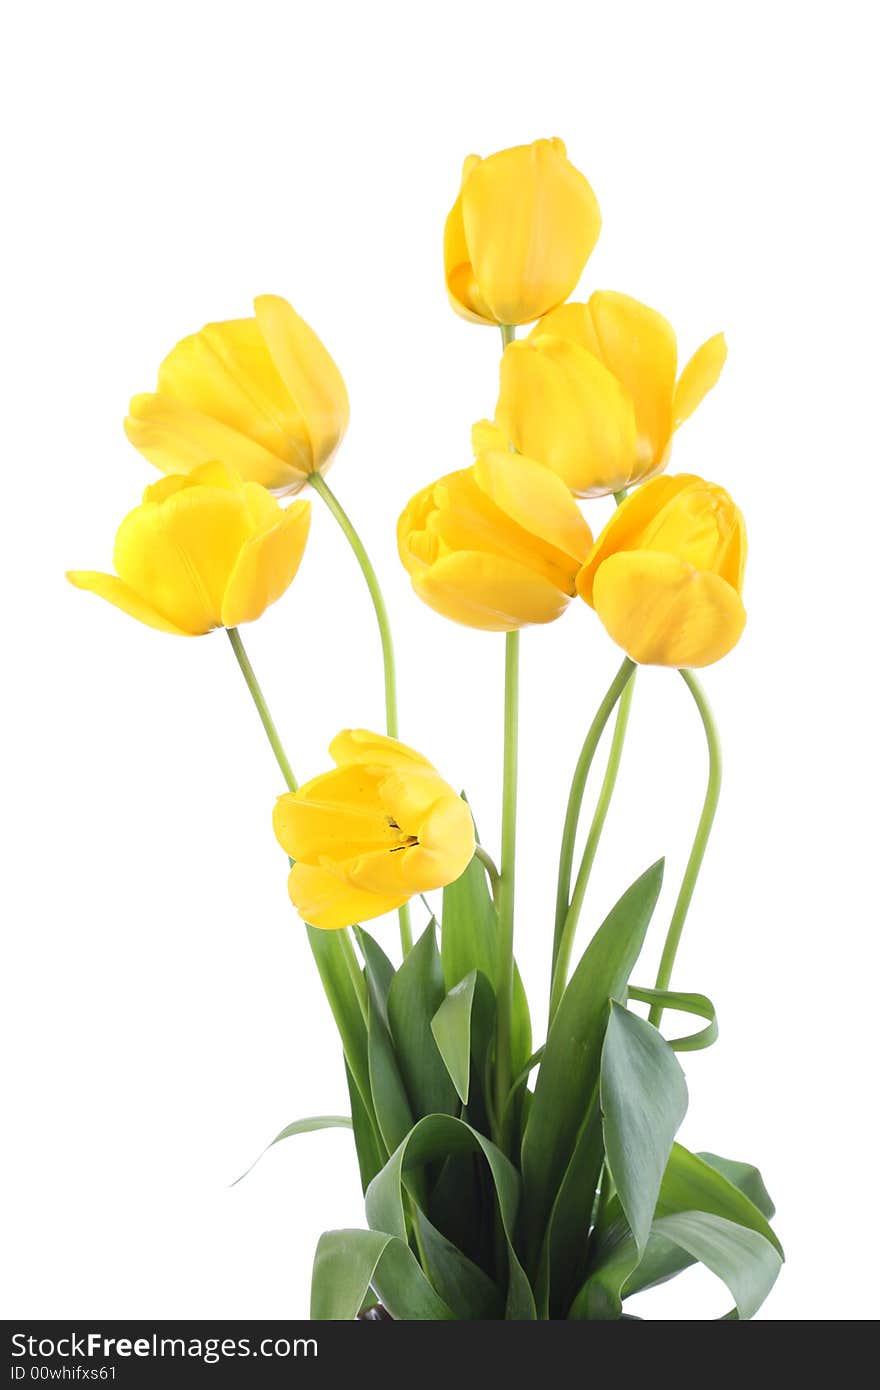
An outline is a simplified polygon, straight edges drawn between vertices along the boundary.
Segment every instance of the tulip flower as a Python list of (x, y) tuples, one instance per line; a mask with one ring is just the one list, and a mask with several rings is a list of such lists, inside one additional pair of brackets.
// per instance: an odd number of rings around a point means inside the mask
[(478, 441), (502, 447), (509, 441), (522, 452), (541, 461), (556, 471), (575, 495), (588, 498), (618, 492), (663, 470), (669, 459), (673, 433), (692, 413), (719, 378), (727, 354), (723, 334), (716, 335), (699, 348), (676, 381), (677, 348), (674, 330), (663, 316), (626, 295), (597, 291), (586, 304), (566, 303), (545, 316), (526, 339), (509, 344), (502, 359), (495, 429), (483, 423), (476, 427)]
[(472, 467), (447, 475), (415, 495), (398, 522), (398, 549), (417, 595), (431, 608), (456, 622), (484, 630), (511, 631), (529, 624), (549, 622), (561, 615), (575, 591), (575, 577), (591, 546), (592, 535), (574, 499), (556, 474), (531, 458), (502, 451), (483, 452)]
[(419, 753), (394, 739), (357, 729), (340, 732), (329, 747), (337, 767), (278, 799), (273, 818), (276, 839), (295, 862), (289, 876), (289, 895), (304, 921), (318, 928), (337, 929), (379, 916), (402, 906), (414, 895), (450, 884), (462, 874), (473, 856), (475, 845), (473, 821), (468, 806)]
[(310, 519), (310, 502), (297, 500), (284, 510), (262, 486), (242, 480), (221, 463), (201, 465), (188, 475), (172, 475), (145, 489), (142, 502), (121, 522), (113, 554), (117, 575), (86, 571), (71, 571), (67, 577), (76, 587), (94, 592), (146, 625), (177, 635), (196, 636), (220, 626), (232, 628), (255, 619), (288, 588), (297, 571), (306, 544)]
[(177, 344), (161, 365), (156, 393), (134, 396), (124, 428), (130, 441), (155, 466), (168, 474), (187, 473), (199, 465), (221, 458), (243, 478), (284, 494), (300, 490), (310, 474), (327, 471), (349, 422), (348, 396), (341, 374), (319, 338), (282, 298), (265, 294), (254, 301), (255, 317), (211, 324)]
[(444, 258), (447, 289), (453, 308), (465, 318), (478, 323), (513, 325), (530, 323), (567, 298), (576, 285), (600, 232), (601, 218), (594, 193), (584, 176), (569, 162), (561, 139), (543, 140), (501, 151), (484, 159), (473, 155), (465, 160), (460, 193), (447, 219), (444, 237)]
[(708, 666), (727, 654), (740, 638), (747, 618), (741, 598), (747, 544), (744, 517), (723, 488), (691, 475), (656, 478), (638, 489), (621, 504), (600, 535), (577, 579), (577, 592), (594, 609), (612, 638), (637, 663), (683, 668)]

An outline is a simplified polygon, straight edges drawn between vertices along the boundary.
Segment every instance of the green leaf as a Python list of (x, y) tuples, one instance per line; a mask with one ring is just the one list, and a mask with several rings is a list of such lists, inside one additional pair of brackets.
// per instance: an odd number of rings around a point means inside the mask
[(702, 1151), (695, 1156), (718, 1172), (749, 1198), (749, 1199), (768, 1220), (775, 1214), (775, 1206), (767, 1190), (760, 1172), (756, 1167), (747, 1163), (727, 1159), (710, 1152)]
[(287, 1138), (300, 1134), (313, 1132), (330, 1128), (352, 1128), (352, 1121), (350, 1117), (337, 1115), (325, 1115), (304, 1118), (294, 1122), (285, 1127), (264, 1149), (247, 1169), (229, 1186), (235, 1186), (247, 1176), (270, 1148)]
[(346, 963), (343, 944), (339, 933), (307, 926), (306, 932), (322, 983), (342, 1041), (345, 1058), (366, 1110), (372, 1117), (372, 1104), (370, 1088), (365, 1015)]
[(525, 988), (517, 966), (514, 961), (513, 999), (511, 1021), (511, 1068), (514, 1075), (524, 1067), (532, 1052), (532, 1034), (529, 1008)]
[(716, 1274), (727, 1286), (734, 1298), (739, 1319), (747, 1320), (752, 1318), (766, 1298), (777, 1278), (782, 1264), (781, 1256), (770, 1242), (753, 1230), (713, 1214), (702, 1211), (689, 1211), (658, 1218), (654, 1225), (657, 1234), (677, 1245)]
[(474, 858), (459, 878), (443, 890), (441, 945), (442, 966), (447, 989), (451, 989), (475, 969), (483, 973), (494, 988), (497, 980), (498, 956), (498, 923), (484, 868), (478, 859)]
[(387, 1154), (377, 1131), (376, 1122), (365, 1108), (359, 1091), (346, 1061), (345, 1068), (352, 1113), (352, 1122), (362, 1190), (365, 1194), (370, 1182), (386, 1161)]
[(380, 1006), (381, 1015), (387, 1025), (387, 997), (391, 982), (395, 973), (395, 967), (375, 939), (362, 927), (356, 927), (354, 932), (365, 961), (365, 972), (368, 984), (372, 987), (377, 1002)]
[(381, 1006), (371, 983), (368, 1007), (368, 1049), (370, 1080), (374, 1107), (379, 1128), (387, 1153), (392, 1153), (412, 1127), (413, 1118), (404, 1084), (401, 1077), (387, 1025), (380, 1013)]
[[(407, 1230), (403, 1188), (410, 1174), (430, 1163), (454, 1154), (475, 1153), (481, 1155), (487, 1163), (497, 1199), (506, 1248), (508, 1265), (508, 1284), (505, 1316), (509, 1319), (535, 1319), (535, 1306), (529, 1284), (515, 1251), (513, 1241), (519, 1198), (519, 1177), (512, 1164), (491, 1141), (461, 1120), (449, 1115), (433, 1114), (420, 1120), (370, 1185), (365, 1200), (367, 1218), (371, 1229), (389, 1232), (405, 1241)], [(385, 1301), (383, 1292), (374, 1279), (374, 1285)]]
[(608, 1000), (623, 997), (628, 979), (640, 952), (662, 882), (662, 860), (640, 877), (625, 893), (596, 932), (567, 986), (551, 1027), (540, 1069), (522, 1146), (522, 1165), (524, 1184), (524, 1232), (527, 1261), (532, 1268), (537, 1266), (548, 1219), (599, 1079), (602, 1042), (608, 1018)]
[(700, 994), (628, 986), (628, 998), (633, 1001), (651, 1004), (660, 1003), (665, 1009), (692, 1014), (708, 1020), (707, 1026), (694, 1033), (667, 1040), (670, 1047), (677, 1052), (698, 1051), (712, 1045), (718, 1038), (718, 1026), (715, 1007), (710, 999)]
[(673, 1053), (656, 1028), (612, 999), (601, 1059), (600, 1094), (606, 1160), (640, 1256), (645, 1250), (662, 1181), (676, 1133), (687, 1111), (688, 1095), (684, 1074)]
[(321, 1236), (317, 1247), (313, 1270), (310, 1317), (314, 1320), (354, 1320), (372, 1284), (376, 1288), (384, 1305), (393, 1318), (403, 1320), (454, 1320), (454, 1315), (433, 1290), (405, 1240), (387, 1233), (349, 1229), (328, 1232)]
[(471, 1017), (478, 971), (473, 970), (456, 985), (448, 993), (431, 1021), (431, 1030), (450, 1077), (463, 1104), (467, 1105), (469, 1096), (471, 1049)]
[(436, 1229), (421, 1210), (417, 1208), (415, 1216), (418, 1226), (420, 1243), (424, 1253), (432, 1284), (458, 1320), (494, 1320), (504, 1318), (504, 1306), (501, 1292), (485, 1272)]
[(588, 1250), (588, 1236), (604, 1159), (603, 1137), (598, 1095), (594, 1094), (552, 1209), (545, 1238), (536, 1294), (541, 1316), (556, 1318), (564, 1317), (577, 1287), (585, 1275)]
[(658, 1217), (690, 1210), (701, 1210), (748, 1227), (765, 1237), (784, 1258), (783, 1250), (767, 1219), (749, 1197), (713, 1165), (679, 1145), (674, 1144), (658, 1198), (657, 1211)]
[(413, 1112), (418, 1116), (440, 1113), (457, 1114), (459, 1104), (457, 1095), (431, 1030), (431, 1022), (445, 996), (443, 972), (435, 938), (435, 926), (432, 921), (412, 949), (390, 983), (387, 1001), (390, 1030), (398, 1063)]

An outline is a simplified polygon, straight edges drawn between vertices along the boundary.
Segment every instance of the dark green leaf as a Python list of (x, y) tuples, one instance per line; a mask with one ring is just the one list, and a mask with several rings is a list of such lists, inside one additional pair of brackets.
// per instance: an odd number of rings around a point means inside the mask
[(433, 921), (412, 948), (390, 984), (387, 1002), (389, 1024), (395, 1052), (413, 1112), (418, 1116), (440, 1113), (457, 1114), (459, 1105), (457, 1095), (433, 1036), (431, 1022), (445, 996), (443, 973), (435, 938), (435, 929)]
[(484, 868), (478, 859), (474, 858), (460, 877), (443, 890), (441, 943), (442, 965), (447, 989), (451, 989), (474, 969), (481, 971), (495, 988), (497, 978), (498, 956), (498, 923)]
[(712, 1045), (718, 1038), (718, 1026), (715, 1008), (711, 1000), (701, 994), (643, 988), (630, 985), (628, 989), (628, 998), (633, 1001), (651, 1004), (660, 1003), (667, 1009), (694, 1015), (708, 1020), (707, 1026), (694, 1033), (667, 1040), (669, 1045), (676, 1052), (698, 1051)]
[(405, 1240), (386, 1233), (351, 1229), (327, 1232), (320, 1238), (316, 1252), (312, 1278), (311, 1315), (312, 1320), (354, 1320), (372, 1284), (382, 1302), (393, 1318), (403, 1320), (454, 1320), (454, 1315), (432, 1289)]
[(653, 1026), (613, 1000), (602, 1052), (600, 1090), (606, 1160), (640, 1256), (647, 1244), (659, 1192), (675, 1136), (687, 1110), (688, 1096), (684, 1074), (669, 1045)]
[(413, 1118), (403, 1081), (401, 1077), (388, 1028), (380, 1012), (381, 1007), (371, 982), (368, 1010), (368, 1048), (370, 1079), (374, 1107), (381, 1136), (388, 1154), (392, 1153), (412, 1127)]
[(417, 1209), (416, 1213), (421, 1247), (424, 1252), (431, 1284), (459, 1320), (490, 1320), (504, 1318), (504, 1305), (500, 1291), (487, 1274), (434, 1227), (421, 1210)]
[(352, 1121), (362, 1189), (365, 1193), (370, 1182), (386, 1161), (387, 1153), (382, 1144), (375, 1121), (365, 1107), (346, 1061), (345, 1067), (346, 1077), (352, 1112)]
[(463, 1104), (467, 1106), (470, 1085), (471, 1043), (471, 1017), (478, 971), (473, 970), (450, 990), (431, 1021), (431, 1030), (450, 1077)]
[(598, 1082), (602, 1043), (608, 1017), (608, 1000), (623, 997), (629, 977), (640, 952), (662, 882), (662, 860), (646, 872), (624, 894), (593, 937), (567, 987), (552, 1024), (542, 1060), (522, 1148), (525, 1248), (530, 1267), (536, 1268), (548, 1219)]

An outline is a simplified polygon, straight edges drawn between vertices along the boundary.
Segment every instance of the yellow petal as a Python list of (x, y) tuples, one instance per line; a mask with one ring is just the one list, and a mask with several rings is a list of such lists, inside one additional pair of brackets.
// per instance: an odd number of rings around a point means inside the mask
[(572, 342), (558, 337), (544, 336), (510, 344), (502, 357), (500, 393), (496, 413), (498, 423), (522, 453), (551, 467), (574, 494), (584, 497), (598, 496), (625, 488), (639, 468), (636, 423), (632, 399), (609, 370), (588, 351)]
[(244, 543), (229, 577), (222, 604), (221, 616), (224, 627), (233, 627), (256, 619), (287, 590), (297, 573), (308, 538), (311, 512), (310, 501), (295, 501), (283, 512), (279, 509), (279, 520), (269, 529), (260, 532)]
[(704, 667), (718, 660), (731, 650), (741, 635), (747, 618), (740, 597), (733, 588), (716, 574), (701, 572), (674, 555), (651, 551), (630, 551), (612, 555), (597, 568), (593, 588), (594, 609), (611, 637), (637, 663), (677, 667)]
[(290, 898), (303, 920), (313, 926), (323, 929), (339, 929), (380, 916), (403, 905), (410, 895), (395, 897), (385, 897), (356, 888), (321, 868), (298, 863), (291, 869), (288, 884)]
[(598, 566), (610, 555), (616, 552), (639, 547), (647, 526), (651, 524), (662, 508), (701, 480), (693, 475), (682, 474), (657, 477), (639, 487), (626, 498), (613, 514), (599, 536), (577, 578), (577, 592), (587, 603), (592, 605), (593, 580)]
[(274, 454), (259, 443), (224, 423), (167, 397), (147, 393), (133, 398), (124, 429), (129, 440), (155, 467), (168, 474), (187, 474), (200, 465), (220, 459), (242, 477), (278, 491), (296, 491), (305, 484), (309, 460), (296, 467)]
[(169, 620), (130, 587), (116, 576), (98, 572), (82, 571), (67, 572), (67, 579), (77, 588), (95, 593), (126, 613), (143, 623), (164, 632), (188, 636), (197, 635), (205, 629), (186, 629)]
[(312, 470), (322, 471), (329, 464), (349, 423), (349, 401), (343, 378), (331, 356), (315, 333), (283, 298), (264, 294), (254, 301), (257, 323), (275, 368), (297, 408), (310, 442)]
[(673, 428), (677, 429), (697, 408), (705, 396), (717, 384), (727, 356), (727, 350), (724, 334), (717, 334), (705, 342), (694, 354), (684, 368), (675, 388), (673, 407)]
[(402, 764), (408, 766), (414, 764), (430, 768), (431, 764), (420, 753), (396, 739), (362, 729), (348, 729), (340, 732), (329, 745), (329, 752), (338, 766), (345, 766), (351, 764), (374, 764), (386, 767), (394, 767)]
[(480, 161), (468, 173), (461, 191), (463, 234), (477, 285), (496, 323), (521, 324), (536, 319), (570, 295), (598, 238), (601, 222), (597, 201), (587, 180), (567, 159), (563, 143), (557, 140), (539, 140), (531, 145), (505, 150)]
[(290, 395), (268, 349), (258, 323), (252, 318), (209, 324), (199, 332), (182, 339), (164, 360), (159, 369), (158, 394), (222, 423), (259, 444), (279, 459), (301, 468), (310, 458), (307, 430), (299, 403)]
[(490, 631), (510, 631), (530, 624), (550, 622), (559, 617), (567, 605), (568, 599), (553, 583), (520, 564), (494, 556), (472, 552), (449, 554), (434, 564), (414, 574), (412, 580), (415, 591), (428, 606), (444, 616), (467, 626)]
[(472, 426), (471, 435), (472, 450), (475, 456), (488, 450), (507, 450), (510, 442), (505, 432), (494, 422), (484, 419), (477, 422)]
[(529, 338), (533, 339), (543, 334), (562, 337), (584, 348), (595, 356), (601, 358), (601, 348), (589, 306), (581, 302), (568, 302), (558, 306), (542, 317), (529, 334)]
[(311, 780), (296, 792), (285, 794), (277, 800), (273, 813), (273, 827), (279, 843), (294, 860), (316, 865), (326, 860), (342, 864), (359, 854), (378, 849), (389, 849), (399, 842), (399, 836), (390, 825), (378, 792), (380, 778), (360, 767), (355, 773), (348, 769), (329, 772)]
[(444, 264), (447, 292), (452, 306), (461, 316), (470, 321), (482, 324), (490, 324), (495, 322), (488, 306), (479, 291), (465, 239), (462, 212), (462, 200), (460, 194), (446, 220), (444, 231)]
[(480, 488), (507, 516), (524, 530), (581, 564), (593, 542), (591, 532), (581, 512), (564, 482), (549, 467), (522, 454), (494, 450), (480, 454), (474, 466), (474, 472)]
[(592, 294), (588, 306), (599, 345), (601, 359), (629, 393), (634, 403), (637, 426), (644, 457), (653, 466), (660, 461), (672, 432), (672, 402), (676, 376), (677, 349), (674, 331), (668, 321), (659, 313), (627, 295), (608, 291)]
[(240, 494), (212, 487), (196, 486), (180, 490), (160, 503), (144, 503), (125, 518), (117, 534), (113, 561), (120, 578), (176, 624), (188, 631), (205, 631), (221, 624), (223, 599), (229, 578), (250, 531), (245, 504)]

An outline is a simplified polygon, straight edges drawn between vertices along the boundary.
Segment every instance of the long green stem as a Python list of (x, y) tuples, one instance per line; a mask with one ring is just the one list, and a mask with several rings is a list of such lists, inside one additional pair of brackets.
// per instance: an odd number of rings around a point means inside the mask
[[(683, 670), (679, 673), (691, 692), (702, 720), (707, 742), (709, 761), (707, 789), (693, 845), (668, 930), (655, 983), (655, 989), (664, 990), (669, 987), (674, 962), (713, 824), (720, 794), (722, 775), (722, 761), (719, 734), (709, 703), (701, 685), (691, 670)], [(650, 1010), (649, 1019), (652, 1024), (659, 1026), (663, 1013), (663, 1005), (655, 1003)]]
[[(385, 695), (386, 731), (389, 737), (398, 738), (398, 716), (395, 660), (390, 623), (383, 595), (373, 566), (357, 531), (322, 474), (315, 472), (309, 475), (308, 481), (321, 498), (337, 522), (350, 545), (364, 577), (372, 601), (379, 629), (382, 651)], [(412, 946), (412, 930), (409, 903), (398, 910), (401, 946), (405, 957)]]
[(282, 744), (276, 727), (237, 628), (226, 629), (229, 640), (259, 715), (273, 752), (289, 791), (296, 791), (298, 785)]
[(519, 659), (519, 631), (507, 633), (505, 652), (504, 738), (501, 862), (497, 894), (500, 945), (497, 987), (497, 1015), (495, 1088), (496, 1116), (502, 1114), (511, 1079), (511, 1047), (514, 965), (513, 960), (518, 751)]
[(608, 718), (635, 672), (635, 663), (625, 657), (599, 708), (588, 731), (574, 772), (567, 807), (560, 850), (552, 963), (552, 973), (555, 977), (557, 959), (570, 903), (571, 881), (577, 830), (583, 798), (589, 771)]
[(549, 1018), (552, 1022), (565, 989), (572, 949), (587, 887), (617, 779), (635, 686), (634, 672), (631, 672), (620, 696), (608, 761), (571, 899), (559, 939), (552, 979)]

